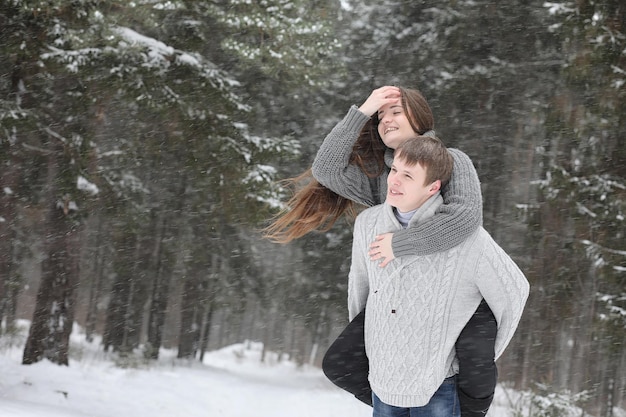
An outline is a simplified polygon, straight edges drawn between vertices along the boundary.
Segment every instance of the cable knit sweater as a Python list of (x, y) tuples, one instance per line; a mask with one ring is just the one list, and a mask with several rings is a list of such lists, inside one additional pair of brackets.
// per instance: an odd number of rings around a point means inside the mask
[[(474, 233), (478, 227), (482, 225), (482, 198), (479, 179), (471, 160), (466, 154), (456, 149), (448, 149), (454, 158), (454, 166), (451, 180), (442, 191), (444, 201), (433, 218), (414, 227), (394, 233), (392, 241), (393, 254), (397, 257), (429, 254), (452, 248)], [(370, 179), (356, 165), (349, 165), (349, 159), (353, 146), (369, 117), (358, 110), (357, 106), (352, 106), (344, 117), (327, 136), (321, 146), (313, 163), (312, 170), (313, 175), (321, 184), (342, 196), (363, 205), (372, 206), (382, 203), (386, 198), (388, 169), (376, 179)], [(389, 168), (393, 159), (393, 150), (389, 149), (385, 156), (386, 163)]]
[[(365, 318), (365, 346), (370, 365), (369, 379), (372, 389), (384, 403), (400, 407), (414, 407), (426, 405), (444, 379), (456, 373), (455, 343), (460, 333), (484, 297), (495, 315), (498, 325), (495, 349), (496, 359), (500, 356), (515, 332), (529, 292), (529, 285), (524, 275), (513, 261), (482, 227), (452, 249), (424, 256), (407, 256), (396, 259), (382, 269), (377, 262), (370, 261), (367, 252), (368, 245), (378, 233), (402, 229), (390, 205), (383, 204), (365, 210), (356, 218), (348, 292), (349, 315), (351, 320), (367, 306)], [(430, 219), (442, 203), (441, 195), (435, 194), (417, 210), (408, 226), (416, 226)]]

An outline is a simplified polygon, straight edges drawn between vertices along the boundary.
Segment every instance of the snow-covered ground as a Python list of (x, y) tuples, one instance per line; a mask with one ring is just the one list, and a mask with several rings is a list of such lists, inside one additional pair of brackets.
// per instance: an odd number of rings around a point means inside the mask
[[(70, 367), (58, 366), (47, 361), (27, 366), (21, 365), (24, 335), (14, 338), (0, 337), (0, 417), (238, 417), (365, 417), (371, 415), (371, 409), (327, 381), (319, 368), (305, 366), (299, 368), (289, 361), (277, 362), (271, 355), (265, 364), (260, 362), (261, 345), (257, 343), (243, 343), (205, 354), (204, 363), (176, 360), (174, 351), (162, 350), (159, 362), (147, 364), (137, 358), (132, 366), (119, 367), (114, 355), (104, 353), (98, 341), (90, 344), (84, 341), (84, 336), (77, 330), (73, 334)], [(495, 400), (488, 417), (513, 417), (515, 408), (519, 410), (521, 398), (519, 394), (511, 390), (498, 387)]]

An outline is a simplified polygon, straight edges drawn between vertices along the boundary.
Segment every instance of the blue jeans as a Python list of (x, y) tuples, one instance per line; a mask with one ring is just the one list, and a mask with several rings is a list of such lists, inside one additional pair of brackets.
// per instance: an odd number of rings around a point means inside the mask
[(373, 417), (460, 417), (460, 409), (459, 402), (456, 390), (455, 377), (446, 378), (439, 388), (433, 395), (428, 404), (418, 407), (405, 408), (392, 406), (384, 403), (373, 393), (372, 395), (373, 401)]

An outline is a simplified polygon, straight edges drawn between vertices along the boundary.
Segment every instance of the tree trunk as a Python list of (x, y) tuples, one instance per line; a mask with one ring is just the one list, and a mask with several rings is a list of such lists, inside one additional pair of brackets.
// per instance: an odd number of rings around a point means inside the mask
[(159, 356), (159, 348), (161, 347), (163, 334), (163, 327), (167, 305), (170, 280), (173, 271), (171, 255), (168, 250), (164, 248), (164, 242), (166, 238), (167, 223), (167, 219), (161, 219), (161, 224), (154, 243), (155, 243), (153, 255), (154, 267), (151, 271), (153, 272), (154, 276), (149, 312), (147, 328), (147, 340), (144, 353), (145, 358), (156, 360)]
[(203, 310), (204, 314), (200, 347), (200, 354), (199, 361), (203, 363), (204, 354), (207, 350), (210, 338), (210, 334), (212, 321), (213, 311), (213, 302), (211, 301), (206, 302)]
[(202, 325), (202, 286), (203, 288), (201, 271), (194, 270), (185, 278), (181, 300), (181, 320), (177, 358), (193, 358), (197, 353), (199, 348)]
[[(118, 253), (116, 259), (114, 259), (116, 276), (111, 288), (111, 296), (107, 311), (103, 342), (105, 351), (111, 348), (115, 351), (126, 353), (130, 352), (139, 346), (141, 330), (144, 314), (144, 306), (147, 300), (147, 278), (150, 262), (150, 253), (149, 246), (153, 239), (154, 228), (152, 223), (147, 233), (135, 230), (132, 226), (126, 225), (122, 227), (121, 235), (118, 239)], [(142, 234), (147, 236), (141, 239)]]
[(93, 335), (96, 330), (98, 315), (98, 303), (101, 297), (104, 268), (105, 248), (100, 246), (102, 245), (101, 241), (102, 227), (103, 219), (99, 215), (97, 219), (98, 225), (96, 233), (96, 241), (94, 245), (93, 270), (92, 278), (89, 293), (89, 301), (88, 308), (85, 320), (85, 327), (86, 339), (89, 343), (93, 341)]
[(313, 366), (317, 364), (317, 357), (320, 344), (322, 341), (323, 335), (328, 332), (327, 320), (327, 308), (325, 305), (321, 307), (320, 315), (317, 318), (317, 322), (315, 326), (312, 340), (311, 345), (311, 350), (309, 356), (309, 365)]
[[(11, 161), (4, 165), (0, 177), (0, 326), (11, 307), (11, 297), (13, 292), (11, 283), (15, 280), (15, 276), (14, 247), (16, 236), (15, 230), (16, 215), (15, 194), (19, 179), (19, 167), (15, 161)], [(7, 327), (11, 326), (12, 322), (7, 319)]]
[(74, 307), (75, 297), (74, 290), (78, 283), (80, 236), (78, 224), (67, 213), (57, 202), (52, 201), (46, 222), (47, 229), (45, 246), (47, 257), (42, 263), (42, 280), (37, 294), (35, 310), (24, 352), (23, 364), (32, 364), (45, 358), (60, 365), (68, 365), (69, 338), (74, 320)]
[(269, 307), (265, 309), (265, 320), (264, 320), (266, 324), (263, 328), (262, 340), (263, 344), (261, 357), (260, 361), (265, 363), (267, 353), (272, 347), (272, 342), (275, 337), (276, 328), (277, 304), (277, 300), (270, 300)]
[(116, 276), (110, 290), (110, 300), (107, 307), (105, 327), (103, 334), (103, 343), (105, 352), (111, 347), (114, 351), (123, 350), (125, 337), (124, 337), (126, 325), (125, 319), (131, 298), (133, 274), (132, 264), (138, 243), (136, 233), (128, 228), (124, 228), (120, 235), (116, 240), (116, 245), (118, 249), (118, 255), (114, 261), (114, 269)]

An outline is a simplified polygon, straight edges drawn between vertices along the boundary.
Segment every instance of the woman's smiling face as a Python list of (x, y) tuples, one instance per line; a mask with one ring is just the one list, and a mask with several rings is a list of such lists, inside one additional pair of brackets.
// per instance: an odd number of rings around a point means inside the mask
[(417, 137), (418, 133), (414, 131), (410, 124), (400, 101), (382, 106), (377, 113), (379, 122), (378, 125), (378, 132), (382, 140), (387, 147), (394, 149), (409, 138)]

